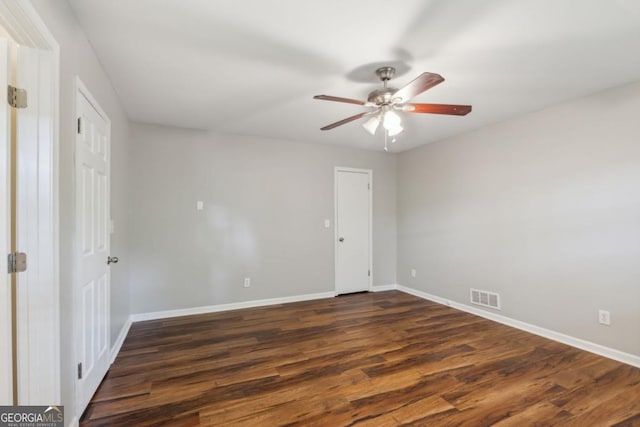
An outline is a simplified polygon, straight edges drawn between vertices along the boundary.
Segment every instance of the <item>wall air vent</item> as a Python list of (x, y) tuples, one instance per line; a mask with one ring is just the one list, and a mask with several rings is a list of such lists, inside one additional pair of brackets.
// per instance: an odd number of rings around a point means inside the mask
[(496, 309), (501, 310), (500, 295), (496, 293), (480, 290), (475, 289), (471, 288), (470, 291), (471, 303), (482, 306)]

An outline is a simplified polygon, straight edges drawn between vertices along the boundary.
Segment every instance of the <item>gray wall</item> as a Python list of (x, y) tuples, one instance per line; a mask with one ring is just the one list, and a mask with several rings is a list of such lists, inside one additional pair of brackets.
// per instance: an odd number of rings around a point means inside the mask
[[(373, 169), (373, 272), (374, 286), (396, 283), (395, 182), (395, 157), (384, 153), (349, 149), (332, 146), (275, 141), (156, 126), (133, 124), (132, 129), (132, 165), (130, 184), (130, 210), (131, 307), (133, 314), (334, 291), (333, 217), (334, 213), (334, 165)], [(251, 277), (252, 287), (243, 288), (243, 277)], [(204, 210), (196, 211), (196, 200), (204, 201)], [(331, 229), (324, 228), (324, 219), (331, 219)]]
[[(469, 304), (469, 287), (498, 292), (502, 295), (503, 315), (640, 356), (640, 130), (640, 83), (610, 90), (485, 128), (475, 132), (402, 153), (398, 157), (398, 279), (400, 284), (458, 302)], [(611, 311), (611, 327), (602, 326), (596, 321), (599, 308)], [(417, 269), (417, 278), (410, 278), (410, 268)]]
[(111, 119), (112, 127), (111, 216), (116, 220), (116, 232), (111, 239), (112, 253), (119, 256), (122, 261), (112, 269), (111, 322), (111, 340), (114, 341), (130, 313), (128, 292), (126, 220), (126, 184), (128, 180), (128, 158), (129, 122), (111, 85), (82, 30), (78, 25), (66, 1), (32, 0), (34, 6), (60, 46), (60, 130), (59, 167), (60, 189), (59, 199), (60, 207), (60, 258), (61, 374), (62, 402), (70, 422), (75, 411), (73, 395), (75, 380), (75, 362), (72, 329), (72, 252), (74, 221), (74, 169), (73, 156), (75, 136), (74, 99), (74, 77), (78, 75)]

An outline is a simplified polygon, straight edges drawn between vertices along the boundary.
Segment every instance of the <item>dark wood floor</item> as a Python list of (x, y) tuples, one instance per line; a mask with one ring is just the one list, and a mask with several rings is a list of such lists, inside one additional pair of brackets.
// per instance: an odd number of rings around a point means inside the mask
[(134, 324), (117, 359), (90, 404), (81, 421), (81, 426), (266, 426), (289, 425), (320, 426), (552, 426), (640, 426), (640, 369), (635, 368), (397, 291), (359, 294), (321, 300), (138, 323)]

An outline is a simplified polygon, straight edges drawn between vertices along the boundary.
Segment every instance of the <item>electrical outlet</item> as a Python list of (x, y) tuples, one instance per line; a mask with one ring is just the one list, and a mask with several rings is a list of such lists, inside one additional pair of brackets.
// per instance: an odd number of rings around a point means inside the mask
[(244, 278), (244, 287), (247, 288), (251, 286), (251, 279), (249, 277), (245, 277), (247, 278)]
[(418, 277), (417, 276), (417, 272), (416, 269), (411, 269), (410, 274), (411, 272), (411, 277), (414, 278)]
[(602, 310), (599, 310), (598, 315), (599, 323), (603, 325), (610, 325), (610, 312), (605, 310), (600, 309)]

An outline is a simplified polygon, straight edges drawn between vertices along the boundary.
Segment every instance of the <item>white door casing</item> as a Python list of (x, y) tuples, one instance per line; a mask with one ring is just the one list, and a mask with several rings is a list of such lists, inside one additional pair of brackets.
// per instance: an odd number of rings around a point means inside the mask
[[(0, 39), (0, 102), (0, 161), (0, 241), (2, 254), (7, 254), (11, 251), (10, 238), (10, 188), (11, 184), (10, 177), (10, 146), (9, 107), (7, 101), (7, 87), (9, 80), (9, 45), (7, 39)], [(3, 343), (0, 347), (0, 405), (13, 405), (13, 400), (12, 349), (11, 290), (10, 276), (4, 268), (0, 272), (0, 343)]]
[(109, 320), (110, 276), (107, 262), (110, 246), (110, 237), (108, 233), (110, 189), (109, 173), (110, 169), (110, 121), (81, 81), (77, 78), (76, 103), (76, 117), (80, 120), (76, 137), (75, 193), (76, 213), (76, 260), (77, 270), (75, 287), (76, 323), (78, 327), (76, 336), (77, 360), (81, 366), (82, 378), (78, 378), (77, 389), (77, 416), (83, 412), (107, 371), (109, 364)]
[(336, 167), (335, 172), (335, 289), (336, 295), (371, 290), (372, 278), (371, 248), (372, 244), (371, 232), (372, 228), (372, 195), (371, 188), (372, 170)]
[(52, 193), (48, 189), (52, 187), (54, 165), (52, 147), (49, 141), (52, 130), (51, 122), (42, 119), (51, 115), (51, 93), (48, 89), (52, 78), (47, 72), (51, 60), (49, 52), (25, 46), (17, 46), (16, 86), (27, 91), (28, 104), (26, 108), (15, 109), (16, 121), (16, 201), (17, 251), (27, 253), (27, 271), (16, 274), (17, 334), (17, 349), (18, 403), (24, 405), (49, 405), (57, 397), (49, 391), (59, 388), (59, 380), (53, 373), (58, 370), (58, 360), (55, 356), (44, 360), (40, 354), (56, 354), (59, 345), (57, 334), (52, 334), (50, 329), (40, 327), (58, 317), (58, 310), (51, 302), (57, 298), (57, 290), (54, 281), (54, 260), (49, 254), (54, 246), (53, 233), (54, 226)]

